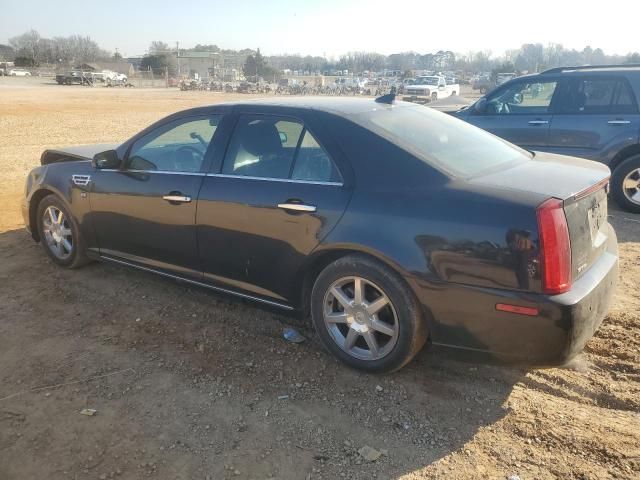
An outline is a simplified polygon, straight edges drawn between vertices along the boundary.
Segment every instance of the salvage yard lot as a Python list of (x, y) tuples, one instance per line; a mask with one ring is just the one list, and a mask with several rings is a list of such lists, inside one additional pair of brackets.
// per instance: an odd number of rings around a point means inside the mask
[[(157, 478), (161, 479), (444, 478), (553, 478), (640, 478), (640, 217), (611, 207), (610, 220), (620, 236), (621, 278), (612, 312), (572, 368), (537, 370), (476, 364), (427, 348), (407, 367), (394, 375), (374, 376), (349, 370), (324, 351), (307, 324), (250, 305), (144, 273), (98, 263), (73, 272), (56, 268), (22, 228), (19, 206), (25, 173), (37, 163), (44, 147), (119, 142), (166, 114), (196, 105), (248, 98), (242, 95), (155, 89), (111, 89), (41, 85), (40, 79), (1, 78), (0, 87), (0, 480), (47, 479)], [(280, 335), (287, 324), (300, 328), (309, 341), (298, 345), (285, 342)], [(370, 463), (357, 451), (367, 445), (384, 454)], [(98, 410), (93, 417), (78, 414), (84, 407)]]

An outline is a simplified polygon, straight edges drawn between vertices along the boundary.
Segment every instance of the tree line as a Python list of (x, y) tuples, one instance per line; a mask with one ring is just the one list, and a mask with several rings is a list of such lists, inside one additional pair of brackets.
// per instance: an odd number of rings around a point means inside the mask
[[(640, 63), (640, 53), (632, 52), (626, 55), (608, 55), (601, 49), (588, 46), (581, 50), (563, 48), (562, 44), (548, 44), (537, 43), (523, 45), (519, 48), (506, 51), (504, 55), (493, 56), (491, 51), (479, 51), (464, 53), (442, 50), (432, 53), (403, 52), (386, 55), (374, 52), (349, 52), (336, 58), (328, 59), (322, 56), (298, 55), (262, 55), (259, 49), (225, 50), (214, 44), (199, 44), (189, 49), (180, 49), (181, 53), (192, 51), (206, 51), (246, 58), (242, 69), (247, 77), (256, 75), (268, 78), (285, 69), (302, 72), (319, 73), (335, 70), (346, 70), (358, 74), (367, 71), (378, 72), (384, 70), (404, 71), (418, 70), (480, 72), (503, 71), (534, 72), (558, 66), (593, 64), (607, 64)], [(35, 29), (8, 39), (17, 64), (24, 66), (38, 66), (42, 64), (75, 64), (121, 58), (117, 52), (113, 55), (99, 46), (97, 42), (86, 36), (74, 35), (63, 37), (43, 38)], [(142, 64), (143, 68), (161, 69), (168, 68), (172, 71), (175, 64), (175, 50), (163, 41), (152, 41)]]
[(99, 47), (98, 43), (87, 36), (75, 35), (64, 37), (43, 38), (36, 30), (31, 30), (22, 34), (9, 39), (9, 44), (13, 51), (16, 65), (31, 67), (46, 64), (65, 64), (91, 62), (112, 58), (111, 53)]

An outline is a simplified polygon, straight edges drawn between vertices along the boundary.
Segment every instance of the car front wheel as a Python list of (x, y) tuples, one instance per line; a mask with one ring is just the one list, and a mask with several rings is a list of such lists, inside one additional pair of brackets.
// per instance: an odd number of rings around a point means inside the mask
[(631, 212), (640, 213), (640, 155), (635, 155), (628, 158), (615, 168), (611, 178), (611, 185), (612, 193), (618, 204), (626, 210)]
[(409, 362), (423, 346), (427, 338), (427, 328), (418, 303), (413, 294), (395, 272), (376, 261), (363, 256), (355, 255), (341, 258), (327, 266), (319, 275), (312, 290), (311, 307), (313, 324), (324, 346), (335, 356), (349, 366), (371, 372), (387, 372), (397, 370)]
[(40, 240), (47, 255), (58, 265), (69, 268), (76, 268), (88, 262), (85, 252), (85, 245), (79, 229), (77, 223), (61, 200), (53, 194), (44, 197), (38, 206), (37, 215)]

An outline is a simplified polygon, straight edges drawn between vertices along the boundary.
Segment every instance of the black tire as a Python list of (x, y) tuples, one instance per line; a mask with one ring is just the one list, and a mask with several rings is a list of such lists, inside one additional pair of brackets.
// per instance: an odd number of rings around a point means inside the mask
[[(337, 358), (352, 368), (378, 373), (395, 371), (407, 364), (418, 353), (425, 343), (428, 335), (426, 323), (418, 301), (411, 290), (393, 270), (374, 260), (360, 255), (351, 255), (341, 258), (330, 264), (320, 273), (314, 284), (311, 295), (311, 311), (313, 324), (324, 346)], [(397, 327), (394, 341), (382, 358), (370, 359), (357, 358), (343, 349), (338, 343), (325, 320), (325, 311), (334, 299), (326, 303), (332, 285), (348, 277), (360, 277), (372, 287), (378, 287), (390, 302), (388, 308), (396, 315), (394, 323)], [(362, 335), (357, 341), (366, 347), (365, 339)], [(341, 328), (351, 331), (347, 324), (341, 323)], [(371, 329), (374, 335), (383, 335)], [(375, 316), (379, 315), (384, 310), (380, 310)], [(380, 343), (383, 352), (385, 347)]]
[(614, 169), (611, 179), (611, 192), (618, 205), (629, 212), (640, 213), (640, 201), (637, 203), (628, 197), (629, 192), (625, 193), (624, 183), (626, 178), (631, 174), (632, 179), (640, 180), (638, 175), (633, 176), (632, 172), (640, 171), (640, 154), (629, 157), (622, 162)]
[[(77, 268), (84, 265), (90, 261), (86, 255), (86, 246), (75, 218), (71, 215), (64, 203), (55, 195), (51, 194), (43, 198), (38, 205), (36, 217), (38, 231), (41, 243), (48, 256), (58, 265), (67, 268)], [(63, 251), (68, 254), (64, 256), (59, 255), (55, 250), (55, 246), (49, 243), (48, 239), (53, 237), (46, 232), (47, 228), (45, 224), (45, 216), (50, 219), (48, 211), (49, 207), (52, 207), (63, 213), (63, 228), (71, 230), (71, 252)]]

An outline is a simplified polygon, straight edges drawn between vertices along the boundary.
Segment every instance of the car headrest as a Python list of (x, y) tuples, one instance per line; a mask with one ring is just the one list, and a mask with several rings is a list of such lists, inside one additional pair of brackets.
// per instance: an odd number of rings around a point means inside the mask
[(268, 154), (274, 154), (282, 151), (282, 145), (278, 130), (273, 124), (262, 121), (256, 121), (255, 123), (251, 123), (244, 128), (241, 135), (241, 143), (245, 150), (254, 156), (259, 157)]

